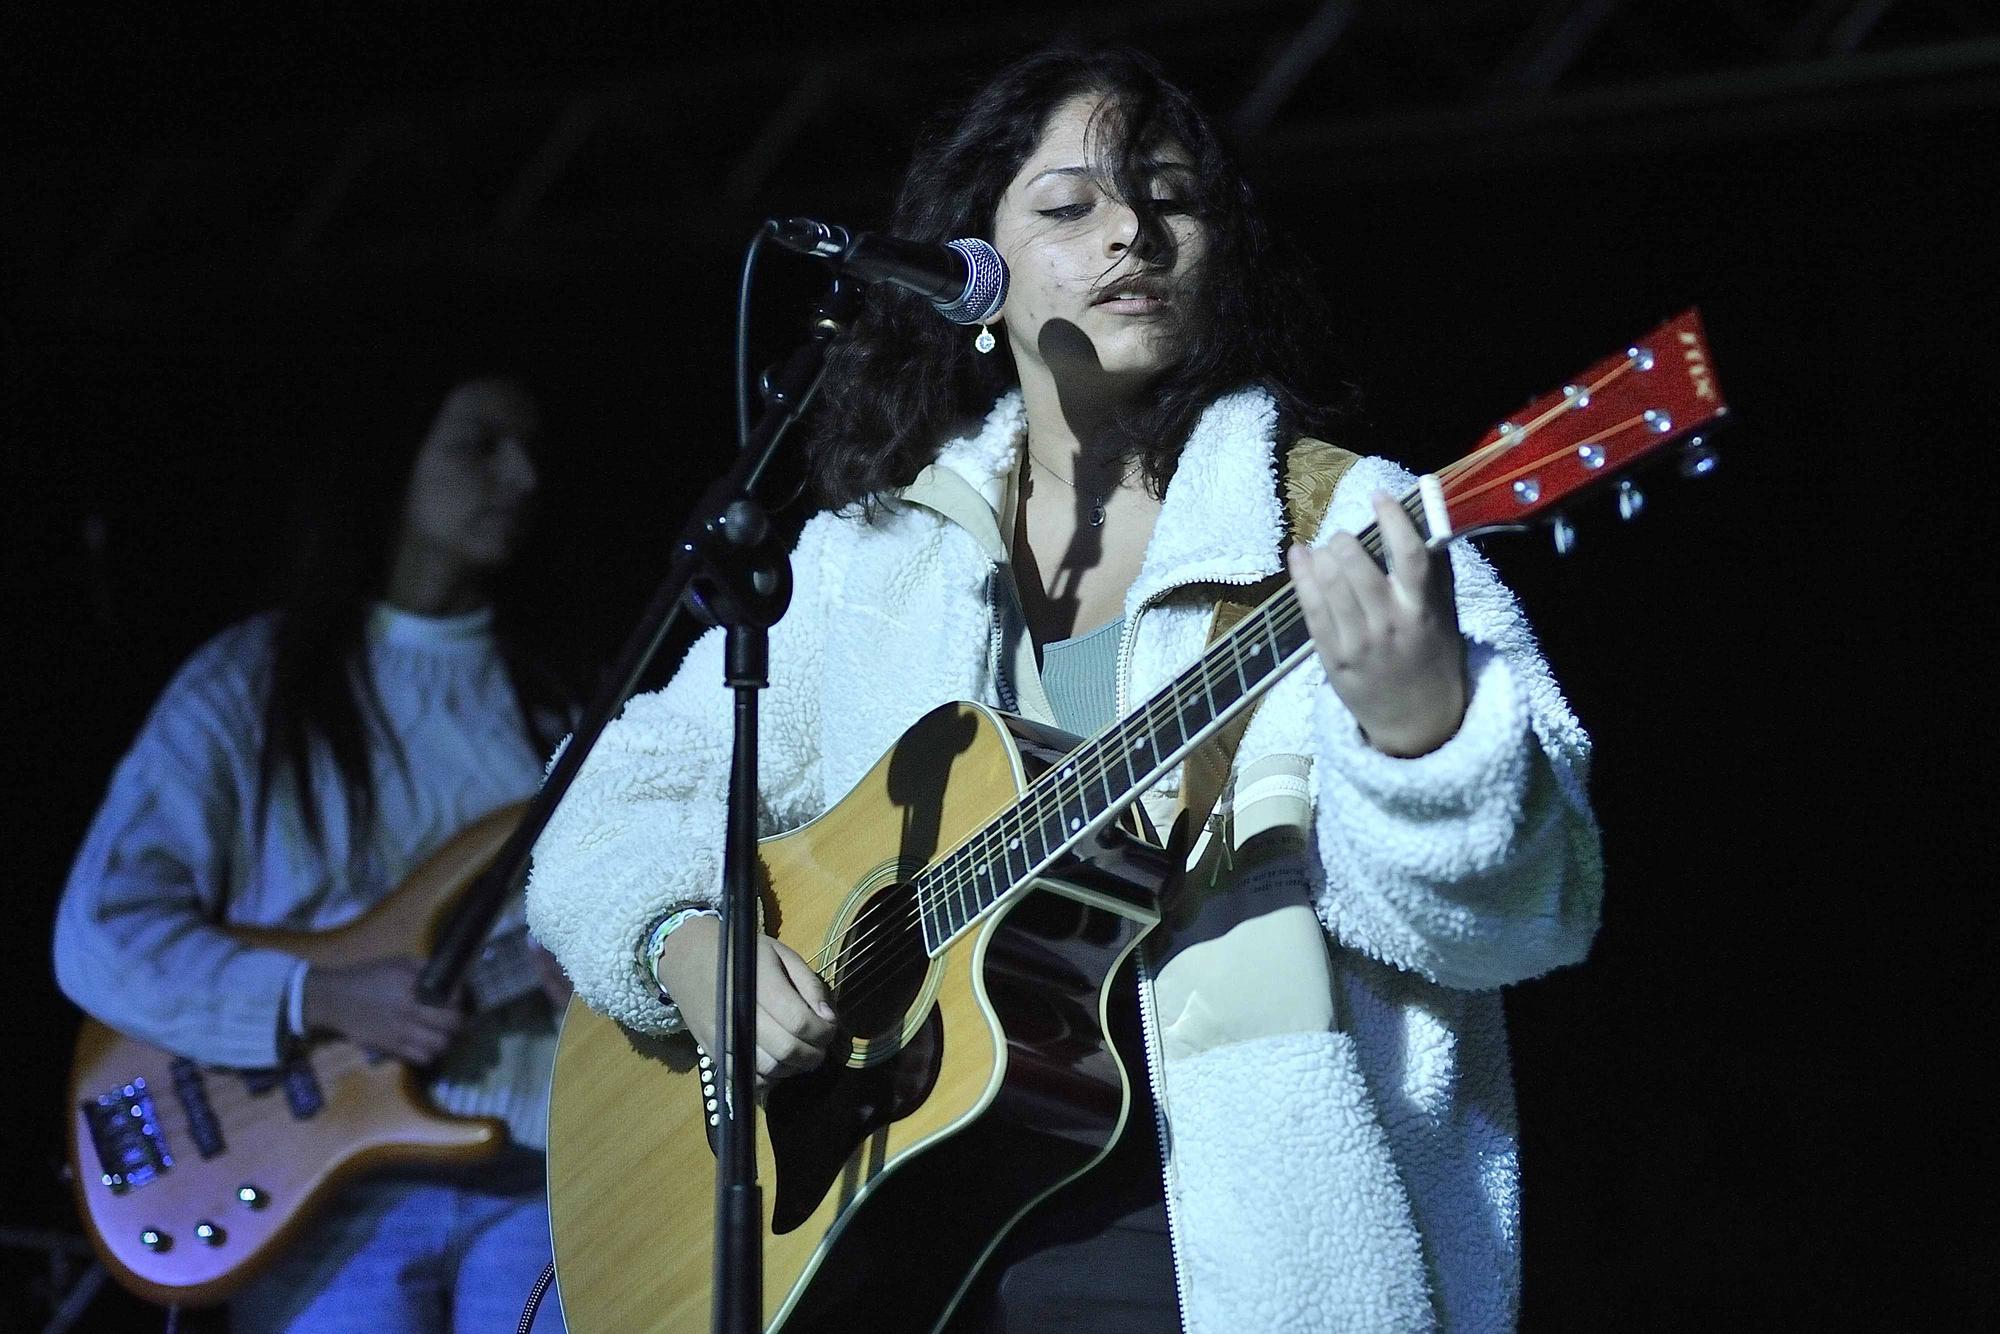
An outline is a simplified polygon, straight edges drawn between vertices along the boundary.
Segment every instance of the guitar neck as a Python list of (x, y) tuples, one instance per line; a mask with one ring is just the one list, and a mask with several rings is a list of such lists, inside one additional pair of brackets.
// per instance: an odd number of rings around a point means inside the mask
[[(1216, 642), (1158, 693), (1032, 781), (1013, 806), (926, 869), (915, 881), (926, 948), (934, 956), (967, 927), (1082, 841), (1100, 831), (1175, 765), (1306, 658), (1313, 646), (1295, 592), (1288, 582)], [(1469, 455), (1421, 482), (1398, 501), (1424, 539), (1434, 546), (1478, 533), (1518, 529), (1556, 515), (1565, 499), (1656, 455), (1667, 444), (1726, 415), (1698, 313), (1690, 309), (1494, 426)], [(1372, 524), (1356, 536), (1378, 565), (1387, 564), (1381, 532)], [(1714, 463), (1700, 434), (1689, 439), (1691, 471), (1704, 472)], [(1636, 492), (1621, 479), (1621, 513), (1637, 513)]]
[[(1312, 652), (1312, 641), (1293, 587), (1286, 583), (1144, 704), (1083, 744), (1062, 763), (1039, 776), (1006, 812), (917, 878), (926, 945), (933, 954), (1015, 888), (1044, 871), (1073, 846), (1102, 829), (1193, 750), (1258, 699)], [(1372, 524), (1356, 536), (1379, 564), (1386, 562), (1379, 528)], [(1401, 500), (1422, 533), (1427, 534), (1419, 491), (1412, 491)]]

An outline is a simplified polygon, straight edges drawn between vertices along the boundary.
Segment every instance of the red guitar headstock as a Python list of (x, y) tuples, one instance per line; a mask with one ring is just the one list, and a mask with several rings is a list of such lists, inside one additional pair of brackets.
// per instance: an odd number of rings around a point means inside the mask
[[(1678, 440), (1687, 439), (1689, 470), (1703, 473), (1714, 464), (1702, 432), (1729, 411), (1721, 395), (1698, 312), (1691, 309), (1660, 326), (1618, 355), (1603, 360), (1493, 428), (1478, 449), (1436, 474), (1452, 536), (1499, 528), (1516, 528), (1545, 517), (1556, 518), (1558, 547), (1566, 550), (1568, 529), (1555, 511), (1574, 493), (1633, 467)], [(1630, 517), (1641, 501), (1629, 481), (1621, 481), (1620, 510)], [(1427, 514), (1434, 535), (1439, 527), (1436, 514)]]

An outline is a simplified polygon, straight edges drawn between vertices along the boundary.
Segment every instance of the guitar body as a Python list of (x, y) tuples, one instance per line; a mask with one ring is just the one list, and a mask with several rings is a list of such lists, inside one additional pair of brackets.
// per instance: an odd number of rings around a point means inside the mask
[[(882, 945), (909, 916), (908, 879), (1016, 799), (1026, 783), (1075, 744), (1073, 738), (970, 704), (944, 706), (923, 718), (845, 799), (814, 822), (759, 845), (770, 891), (765, 928), (817, 964), (831, 976), (844, 1031), (821, 1069), (775, 1083), (757, 1122), (765, 1328), (769, 1330), (930, 1329), (944, 1322), (981, 1262), (1028, 1207), (1099, 1160), (1124, 1128), (1140, 1068), (1107, 1044), (1107, 996), (1113, 978), (1158, 916), (1154, 902), (1172, 857), (1120, 833), (1040, 878), (929, 958), (919, 932), (859, 964), (856, 941)], [(674, 1331), (706, 1328), (711, 1318), (715, 1158), (708, 1105), (720, 1078), (689, 1038), (641, 1038), (573, 1001), (562, 1028), (551, 1107), (549, 1177), (558, 1282), (568, 1323), (577, 1330)]]
[[(1084, 742), (971, 704), (946, 705), (917, 722), (841, 803), (807, 826), (759, 845), (769, 891), (764, 928), (796, 949), (833, 987), (843, 1032), (821, 1069), (774, 1084), (756, 1130), (762, 1213), (762, 1323), (765, 1331), (932, 1330), (947, 1322), (976, 1269), (1025, 1210), (1095, 1164), (1126, 1126), (1136, 1063), (1109, 1045), (1108, 988), (1158, 914), (1157, 897), (1179, 857), (1119, 834), (1116, 822), (1161, 777), (1253, 707), (1261, 692), (1316, 652), (1296, 592), (1284, 583), (1148, 698)], [(550, 1200), (559, 1285), (571, 1329), (593, 1333), (704, 1330), (711, 1322), (715, 1073), (690, 1039), (642, 1039), (572, 1002), (560, 1037), (551, 1105)], [(1566, 499), (1617, 479), (1619, 512), (1636, 515), (1645, 499), (1623, 474), (1685, 436), (1684, 469), (1701, 476), (1716, 463), (1703, 433), (1726, 414), (1698, 313), (1685, 311), (1497, 423), (1466, 458), (1420, 480), (1398, 503), (1430, 545), (1551, 520)], [(1389, 564), (1384, 534), (1372, 523), (1355, 536), (1380, 567)]]
[[(275, 1257), (340, 1183), (362, 1173), (393, 1166), (458, 1166), (489, 1158), (506, 1144), (505, 1128), (497, 1119), (450, 1116), (432, 1108), (417, 1075), (395, 1060), (372, 1057), (350, 1041), (315, 1042), (281, 1072), (249, 1072), (200, 1067), (87, 1019), (77, 1038), (70, 1081), (68, 1150), (79, 1210), (104, 1265), (129, 1291), (162, 1304), (205, 1305), (223, 1300)], [(392, 896), (346, 927), (322, 933), (243, 929), (229, 933), (247, 944), (282, 949), (328, 967), (401, 954), (421, 960), (462, 894), (493, 859), (520, 817), (521, 805), (499, 809), (466, 829), (428, 858)]]

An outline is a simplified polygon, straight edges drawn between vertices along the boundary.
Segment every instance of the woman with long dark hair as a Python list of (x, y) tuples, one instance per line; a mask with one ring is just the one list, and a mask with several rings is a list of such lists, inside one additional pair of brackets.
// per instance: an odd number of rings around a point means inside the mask
[[(1498, 988), (1583, 957), (1596, 927), (1601, 878), (1596, 828), (1583, 792), (1588, 742), (1548, 675), (1512, 597), (1464, 545), (1431, 551), (1396, 500), (1415, 480), (1387, 460), (1351, 456), (1308, 435), (1349, 431), (1348, 415), (1311, 383), (1322, 341), (1317, 302), (1265, 236), (1248, 189), (1205, 115), (1145, 57), (1053, 51), (1009, 65), (918, 146), (890, 226), (912, 238), (988, 237), (1013, 274), (1005, 311), (977, 334), (945, 324), (921, 300), (878, 288), (834, 357), (819, 399), (813, 465), (827, 509), (807, 523), (793, 560), (799, 588), (774, 636), (760, 787), (766, 824), (786, 828), (822, 813), (926, 710), (958, 698), (1001, 706), (1089, 737), (1146, 699), (1200, 655), (1229, 592), (1289, 573), (1317, 649), (1257, 707), (1194, 848), (1188, 881), (1144, 946), (1134, 1008), (1154, 1067), (1112, 1158), (1038, 1207), (1011, 1235), (956, 1313), (957, 1328), (1021, 1330), (1288, 1330), (1506, 1327), (1517, 1309), (1519, 1214), (1512, 1098)], [(664, 691), (636, 699), (602, 738), (537, 849), (530, 916), (590, 1004), (644, 1032), (687, 1030), (713, 1051), (716, 919), (729, 722), (717, 638), (706, 640)], [(759, 969), (758, 1072), (772, 1081), (815, 1067), (840, 1030), (840, 1000), (795, 950), (765, 937)], [(1194, 765), (1171, 770), (1140, 802), (1161, 830), (1193, 799)], [(1350, 534), (1379, 524), (1387, 571)]]
[(332, 930), (372, 908), (432, 851), (477, 818), (529, 795), (566, 716), (562, 693), (495, 620), (495, 595), (520, 542), (536, 487), (540, 407), (514, 380), (482, 374), (427, 384), (420, 400), (381, 383), (328, 419), (321, 457), (300, 460), (302, 503), (281, 605), (228, 629), (197, 651), (167, 687), (117, 771), (70, 875), (54, 933), (57, 978), (73, 1000), (111, 1027), (208, 1065), (270, 1070), (296, 1040), (338, 1034), (425, 1072), (434, 1102), (448, 1111), (504, 1118), (514, 1143), (500, 1163), (466, 1173), (386, 1175), (352, 1184), (231, 1306), (237, 1333), (349, 1328), (426, 1334), (511, 1327), (549, 1251), (540, 1170), (558, 973), (547, 967), (547, 991), (476, 1018), (417, 999), (417, 963), (394, 956), (327, 968), (229, 936), (227, 926)]

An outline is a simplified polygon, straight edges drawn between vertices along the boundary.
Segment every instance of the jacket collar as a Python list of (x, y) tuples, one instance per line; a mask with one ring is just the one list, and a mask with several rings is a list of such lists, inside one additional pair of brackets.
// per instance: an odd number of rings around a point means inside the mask
[[(1224, 395), (1208, 407), (1194, 426), (1164, 498), (1161, 513), (1125, 606), (1128, 617), (1142, 604), (1175, 587), (1201, 582), (1253, 582), (1279, 571), (1286, 528), (1275, 463), (1276, 404), (1264, 390), (1251, 388)], [(999, 511), (1020, 458), (1027, 424), (1020, 394), (1015, 389), (1000, 397), (979, 429), (944, 444), (932, 469), (947, 470), (985, 499), (989, 517)], [(905, 493), (905, 499), (927, 504), (936, 489), (936, 479), (921, 476)], [(931, 505), (970, 528), (958, 506)]]
[(1133, 616), (1144, 603), (1175, 587), (1204, 582), (1252, 582), (1280, 571), (1285, 525), (1275, 463), (1276, 404), (1263, 389), (1251, 388), (1222, 396), (1204, 411), (1189, 437), (1163, 500), (1161, 512), (1138, 574), (1126, 600), (1126, 616)]
[(984, 496), (990, 508), (997, 513), (1003, 502), (1010, 477), (1018, 464), (1026, 434), (1027, 423), (1022, 394), (1013, 388), (998, 398), (979, 429), (945, 443), (932, 467), (951, 470)]

